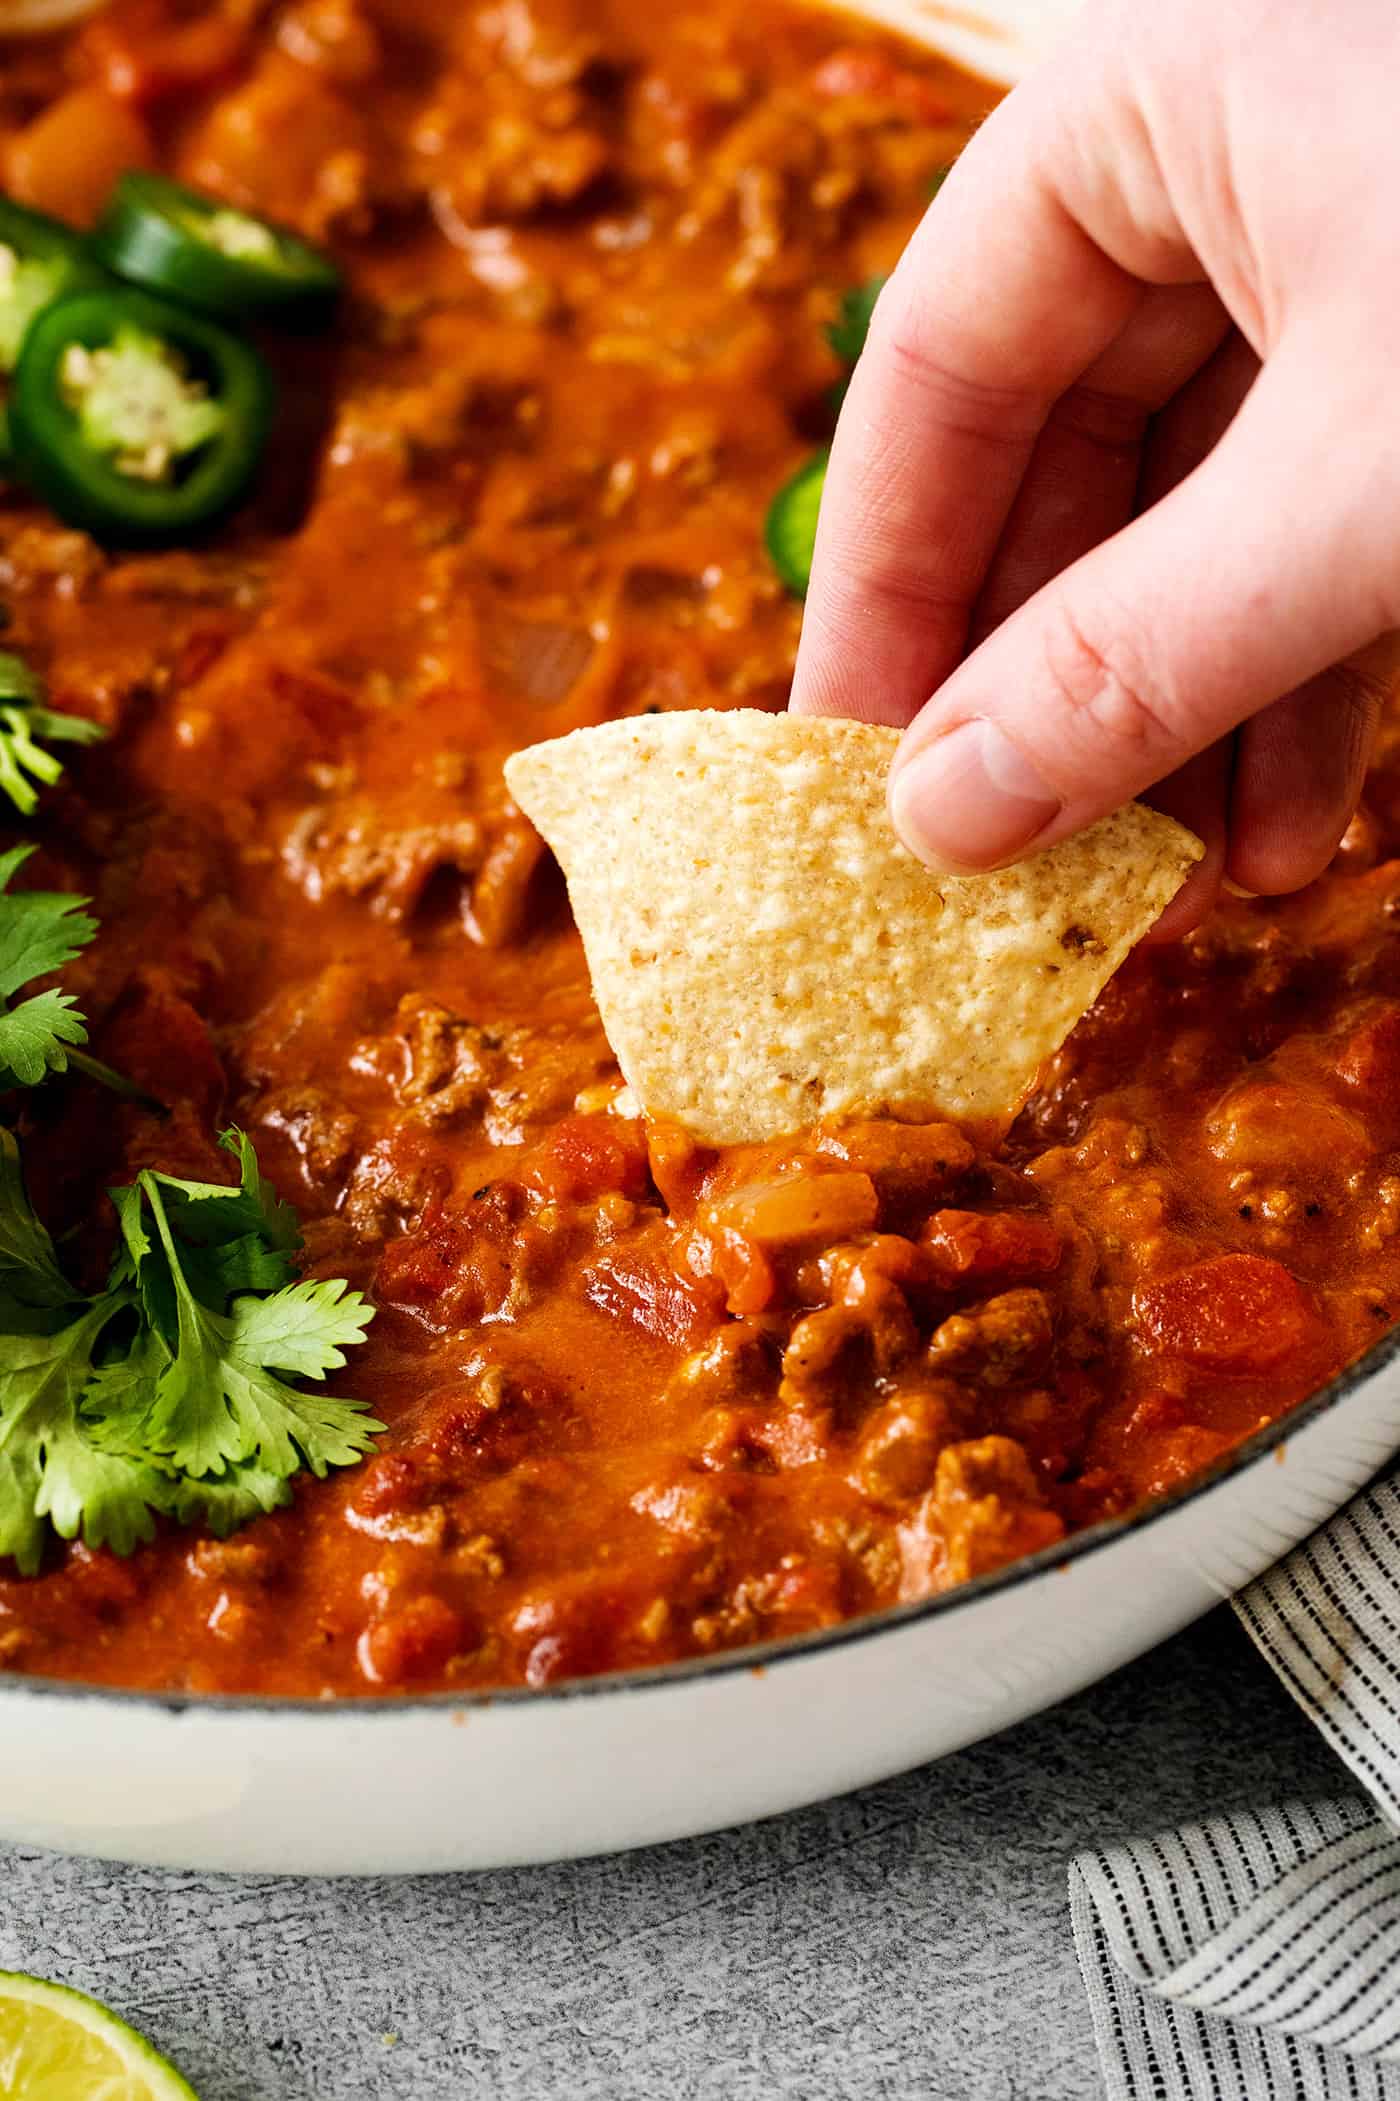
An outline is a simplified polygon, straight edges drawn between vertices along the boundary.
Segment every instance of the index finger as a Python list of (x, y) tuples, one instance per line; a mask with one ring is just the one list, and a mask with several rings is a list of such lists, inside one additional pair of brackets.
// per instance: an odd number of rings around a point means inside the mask
[(1097, 246), (1056, 195), (1038, 150), (1034, 82), (1004, 103), (971, 142), (926, 215), (877, 304), (865, 350), (852, 378), (831, 450), (791, 704), (794, 709), (905, 725), (960, 660), (974, 601), (1051, 406), (1119, 333), (1141, 295), (1142, 285)]

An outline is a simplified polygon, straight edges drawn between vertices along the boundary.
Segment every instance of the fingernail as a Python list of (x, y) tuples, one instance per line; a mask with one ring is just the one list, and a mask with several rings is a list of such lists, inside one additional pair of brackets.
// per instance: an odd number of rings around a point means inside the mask
[(932, 867), (954, 874), (999, 865), (1027, 847), (1058, 813), (1062, 805), (1032, 764), (992, 721), (977, 718), (958, 725), (898, 767), (891, 784), (890, 807), (895, 828), (910, 851)]

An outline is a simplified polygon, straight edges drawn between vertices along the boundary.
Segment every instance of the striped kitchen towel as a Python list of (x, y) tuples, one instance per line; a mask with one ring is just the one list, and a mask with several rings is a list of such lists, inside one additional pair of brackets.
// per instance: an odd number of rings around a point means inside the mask
[(1069, 1872), (1073, 1928), (1110, 2101), (1400, 2101), (1400, 1479), (1381, 1481), (1236, 1599), (1235, 1609), (1254, 1642), (1368, 1793), (1373, 1807), (1355, 1797), (1224, 1816), (1159, 1837), (1080, 1855)]

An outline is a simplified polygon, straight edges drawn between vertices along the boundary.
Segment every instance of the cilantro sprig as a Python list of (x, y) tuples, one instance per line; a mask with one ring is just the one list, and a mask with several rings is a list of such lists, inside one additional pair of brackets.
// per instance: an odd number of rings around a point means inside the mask
[(112, 1194), (120, 1235), (104, 1291), (88, 1297), (72, 1287), (28, 1198), (13, 1135), (0, 1128), (0, 1551), (32, 1574), (41, 1562), (47, 1529), (125, 1554), (153, 1533), (157, 1513), (207, 1525), (222, 1537), (251, 1516), (287, 1503), (292, 1479), (304, 1466), (319, 1476), (366, 1455), (382, 1425), (358, 1402), (298, 1386), (344, 1368), (345, 1352), (363, 1339), (373, 1308), (342, 1280), (294, 1279), (300, 1232), (294, 1215), (261, 1176), (252, 1143), (234, 1128), (219, 1139), (240, 1164), (237, 1186), (191, 1181), (147, 1170)]
[[(319, 1475), (364, 1456), (381, 1426), (360, 1404), (301, 1387), (345, 1366), (345, 1350), (362, 1340), (373, 1309), (342, 1280), (296, 1280), (299, 1222), (261, 1175), (251, 1141), (232, 1128), (219, 1137), (240, 1168), (236, 1186), (186, 1180), (148, 1169), (111, 1194), (120, 1234), (104, 1289), (86, 1294), (70, 1281), (28, 1196), (17, 1140), (0, 1124), (0, 1552), (29, 1574), (39, 1569), (49, 1531), (125, 1554), (153, 1533), (159, 1513), (225, 1534), (252, 1516), (287, 1503), (292, 1479), (305, 1466)], [(0, 1092), (33, 1086), (73, 1066), (153, 1108), (160, 1107), (86, 1051), (87, 1028), (73, 995), (54, 988), (26, 991), (36, 979), (61, 971), (95, 935), (96, 923), (75, 894), (9, 888), (33, 849), (22, 845), (0, 854)], [(62, 769), (40, 740), (87, 742), (102, 734), (95, 726), (46, 708), (42, 687), (19, 659), (0, 651), (0, 788), (26, 816)]]
[(124, 1096), (158, 1108), (134, 1084), (80, 1047), (88, 1041), (86, 1024), (72, 995), (49, 988), (14, 1004), (15, 995), (36, 978), (63, 969), (95, 935), (97, 922), (81, 909), (87, 900), (67, 893), (10, 890), (8, 885), (35, 849), (24, 844), (0, 854), (0, 1090), (36, 1085), (50, 1073), (60, 1073), (72, 1066)]
[[(36, 1084), (48, 1074), (75, 1067), (124, 1096), (158, 1106), (115, 1071), (83, 1050), (88, 1031), (71, 995), (48, 989), (13, 1007), (13, 996), (34, 978), (63, 968), (96, 933), (96, 922), (80, 909), (87, 900), (62, 893), (8, 891), (11, 880), (33, 849), (23, 845), (0, 855), (0, 1090)], [(37, 807), (39, 786), (53, 786), (64, 770), (46, 743), (92, 744), (106, 735), (100, 724), (48, 707), (44, 682), (19, 656), (0, 650), (0, 789), (24, 817)]]
[(80, 909), (85, 900), (70, 894), (34, 891), (7, 894), (12, 878), (34, 850), (22, 845), (0, 855), (0, 1003), (0, 1088), (35, 1085), (49, 1072), (66, 1070), (71, 1048), (86, 1043), (87, 1031), (72, 995), (49, 989), (10, 1006), (15, 994), (37, 977), (62, 969), (94, 936), (97, 923)]
[(10, 652), (0, 652), (0, 788), (23, 815), (31, 815), (37, 805), (40, 787), (54, 785), (63, 772), (61, 761), (45, 747), (52, 743), (90, 744), (101, 740), (105, 733), (98, 723), (48, 707), (43, 682), (22, 659)]

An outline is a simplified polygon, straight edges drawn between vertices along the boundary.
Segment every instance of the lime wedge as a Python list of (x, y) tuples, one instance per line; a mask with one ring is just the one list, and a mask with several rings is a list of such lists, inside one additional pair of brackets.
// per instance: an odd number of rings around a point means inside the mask
[(198, 2101), (191, 2086), (139, 2033), (98, 2002), (72, 1989), (20, 1974), (0, 1972), (0, 2094), (8, 2101)]

